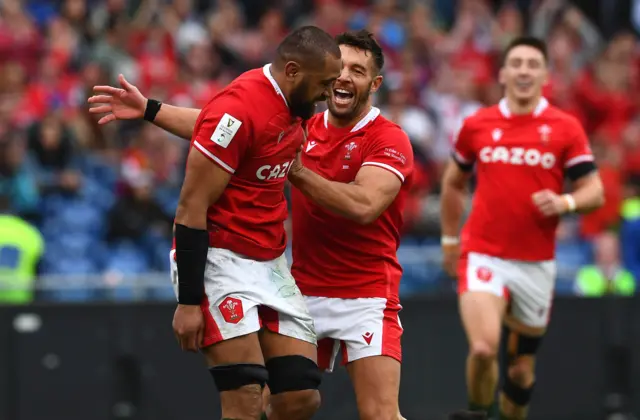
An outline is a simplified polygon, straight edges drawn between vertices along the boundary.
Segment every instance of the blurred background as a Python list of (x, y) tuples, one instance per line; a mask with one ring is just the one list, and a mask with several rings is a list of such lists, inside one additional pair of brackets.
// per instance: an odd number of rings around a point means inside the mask
[[(303, 24), (315, 24), (334, 34), (351, 29), (369, 28), (383, 45), (387, 60), (383, 89), (376, 97), (376, 105), (409, 134), (415, 151), (418, 173), (407, 210), (404, 237), (399, 254), (406, 271), (401, 294), (452, 293), (452, 286), (439, 269), (439, 179), (451, 149), (451, 139), (463, 118), (480, 107), (497, 102), (502, 94), (496, 78), (501, 51), (514, 36), (529, 33), (548, 40), (551, 79), (544, 92), (552, 103), (579, 117), (589, 134), (606, 188), (607, 206), (587, 216), (565, 218), (558, 232), (559, 294), (601, 294), (612, 288), (629, 295), (640, 273), (640, 170), (640, 0), (559, 0), (299, 0), (1, 0), (0, 15), (0, 207), (7, 216), (0, 218), (0, 272), (5, 291), (0, 293), (0, 301), (25, 304), (31, 301), (144, 300), (173, 300), (167, 273), (172, 221), (181, 184), (188, 143), (142, 122), (117, 122), (100, 128), (85, 103), (94, 84), (114, 84), (121, 72), (146, 95), (178, 106), (201, 107), (239, 73), (269, 62), (278, 43), (290, 29)], [(596, 288), (606, 278), (610, 288)]]

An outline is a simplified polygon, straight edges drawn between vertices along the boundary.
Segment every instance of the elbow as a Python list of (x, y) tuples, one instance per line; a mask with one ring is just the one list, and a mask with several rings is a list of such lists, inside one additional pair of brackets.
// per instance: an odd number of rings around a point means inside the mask
[(203, 225), (206, 226), (206, 208), (202, 210), (200, 206), (188, 200), (180, 199), (177, 206), (174, 222), (185, 226), (196, 228), (203, 228)]
[(360, 225), (366, 225), (372, 223), (377, 220), (380, 215), (380, 212), (376, 211), (377, 210), (370, 206), (360, 206), (351, 212), (351, 219)]

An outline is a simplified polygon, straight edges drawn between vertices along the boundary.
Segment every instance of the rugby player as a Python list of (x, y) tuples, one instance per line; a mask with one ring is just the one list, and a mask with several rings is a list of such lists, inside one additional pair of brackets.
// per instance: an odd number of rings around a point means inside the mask
[(403, 220), (402, 215), (413, 173), (413, 151), (408, 137), (400, 127), (381, 116), (378, 108), (372, 106), (372, 96), (381, 86), (384, 57), (380, 46), (369, 31), (343, 33), (336, 38), (342, 54), (343, 68), (330, 93), (327, 112), (315, 115), (309, 122), (307, 142), (289, 173), (289, 179), (295, 187), (292, 192), (293, 275), (304, 296), (314, 321), (319, 341), (318, 360), (320, 367), (331, 371), (339, 351), (354, 386), (360, 418), (364, 420), (396, 420), (400, 418), (398, 403), (400, 373), (402, 328), (398, 316), (400, 310), (399, 287), (402, 270), (396, 255)]
[[(384, 64), (382, 48), (368, 31), (341, 34), (336, 38), (342, 54), (343, 68), (330, 93), (327, 112), (315, 116), (308, 121), (308, 139), (298, 158), (289, 171), (289, 179), (297, 188), (292, 191), (293, 247), (294, 260), (292, 270), (314, 319), (319, 341), (318, 356), (320, 367), (330, 371), (340, 350), (354, 385), (361, 419), (394, 420), (400, 418), (398, 404), (402, 329), (398, 316), (400, 309), (398, 290), (402, 271), (396, 256), (402, 222), (402, 213), (413, 170), (413, 151), (407, 135), (397, 126), (380, 115), (380, 111), (372, 105), (372, 94), (378, 90), (382, 82), (381, 70)], [(166, 107), (174, 116), (155, 123), (177, 135), (188, 138), (189, 118), (180, 118), (189, 111), (181, 108)], [(141, 99), (135, 103), (124, 97), (116, 118), (139, 118), (145, 99), (136, 91)]]
[(243, 74), (213, 98), (202, 110), (178, 110), (177, 115), (170, 117), (172, 108), (144, 98), (137, 89), (121, 77), (122, 90), (107, 86), (94, 88), (101, 94), (90, 98), (89, 102), (104, 104), (92, 109), (92, 113), (109, 113), (99, 121), (105, 123), (124, 116), (141, 117), (136, 111), (144, 109), (144, 119), (165, 127), (174, 119), (188, 123), (182, 134), (192, 139), (185, 177), (175, 218), (174, 248), (171, 253), (172, 275), (179, 303), (172, 324), (182, 350), (202, 351), (220, 394), (223, 419), (259, 419), (262, 409), (262, 386), (267, 383), (272, 394), (270, 419), (310, 419), (319, 406), (318, 386), (322, 377), (317, 365), (316, 334), (303, 298), (290, 273), (284, 253), (287, 242), (284, 226), (288, 211), (283, 191), (288, 172), (304, 137), (301, 122), (313, 116), (316, 101), (324, 100), (341, 69), (340, 51), (331, 36), (318, 28), (307, 26), (293, 32), (279, 45), (274, 63)]
[[(528, 36), (514, 40), (506, 49), (499, 77), (505, 89), (505, 97), (495, 106), (484, 108), (465, 120), (455, 142), (453, 155), (442, 179), (442, 243), (444, 267), (449, 274), (458, 278), (459, 308), (469, 346), (467, 362), (467, 386), (470, 410), (492, 415), (498, 375), (497, 355), (503, 321), (507, 328), (508, 364), (498, 402), (499, 419), (525, 419), (535, 383), (535, 357), (549, 320), (557, 270), (554, 258), (556, 228), (561, 215), (574, 212), (589, 212), (604, 203), (603, 189), (584, 130), (575, 118), (550, 105), (542, 95), (542, 88), (548, 76), (546, 47), (543, 41)], [(471, 212), (459, 238), (458, 234), (464, 207), (467, 183), (474, 169), (477, 181)], [(572, 182), (572, 193), (562, 193), (566, 176)]]

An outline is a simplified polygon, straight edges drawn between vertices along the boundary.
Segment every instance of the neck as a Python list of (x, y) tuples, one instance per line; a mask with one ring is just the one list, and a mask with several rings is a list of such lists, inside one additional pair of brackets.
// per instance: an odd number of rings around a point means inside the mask
[(289, 104), (291, 103), (289, 90), (286, 84), (286, 77), (283, 71), (277, 67), (275, 63), (272, 63), (269, 70), (270, 70), (271, 75), (277, 84), (280, 88), (285, 98)]
[(343, 128), (355, 125), (366, 115), (369, 113), (372, 107), (370, 100), (358, 113), (351, 117), (346, 117), (342, 118), (334, 116), (330, 111), (328, 114), (328, 122), (333, 126), (339, 128)]
[(511, 113), (515, 115), (524, 115), (533, 113), (535, 109), (539, 103), (541, 99), (541, 95), (537, 95), (536, 97), (530, 100), (525, 102), (519, 101), (515, 99), (507, 97), (507, 102), (508, 108)]

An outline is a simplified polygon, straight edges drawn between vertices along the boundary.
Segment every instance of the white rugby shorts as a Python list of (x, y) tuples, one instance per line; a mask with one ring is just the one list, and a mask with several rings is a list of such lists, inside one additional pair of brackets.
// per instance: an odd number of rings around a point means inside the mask
[(510, 301), (511, 315), (525, 325), (532, 327), (546, 327), (549, 320), (554, 293), (556, 274), (556, 264), (554, 260), (535, 262), (509, 260), (478, 253), (471, 252), (461, 258), (458, 267), (458, 293), (461, 295), (468, 291), (479, 292), (488, 292)]
[(304, 296), (308, 309), (314, 321), (318, 342), (318, 366), (322, 369), (332, 372), (337, 356), (341, 350), (342, 356), (342, 365), (363, 358), (374, 356), (389, 356), (401, 362), (401, 338), (403, 331), (398, 314), (401, 309), (400, 305), (390, 303), (386, 298), (370, 298), (348, 299), (308, 296)]
[[(317, 341), (313, 321), (307, 309), (304, 299), (291, 274), (284, 254), (274, 260), (266, 261), (256, 261), (226, 249), (209, 248), (204, 280), (205, 294), (201, 307), (205, 320), (204, 348), (215, 343), (259, 331), (263, 326), (276, 333), (298, 339), (315, 345)], [(172, 281), (176, 298), (178, 295), (178, 274), (174, 249), (170, 255)]]

